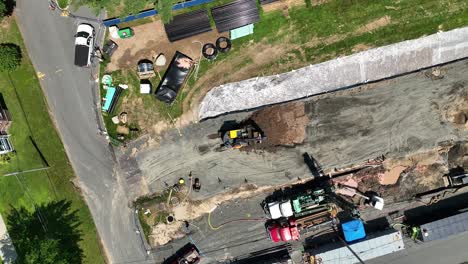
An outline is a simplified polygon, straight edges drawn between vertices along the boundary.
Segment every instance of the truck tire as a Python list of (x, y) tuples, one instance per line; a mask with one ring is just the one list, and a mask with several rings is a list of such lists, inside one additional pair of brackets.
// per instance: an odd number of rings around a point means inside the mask
[(203, 46), (202, 50), (202, 53), (205, 58), (209, 60), (213, 60), (217, 57), (218, 51), (215, 45), (211, 43), (207, 43)]
[[(231, 48), (232, 44), (230, 39), (226, 37), (219, 37), (216, 41), (216, 46), (219, 51), (223, 53), (228, 52)], [(225, 43), (225, 45), (222, 44)]]

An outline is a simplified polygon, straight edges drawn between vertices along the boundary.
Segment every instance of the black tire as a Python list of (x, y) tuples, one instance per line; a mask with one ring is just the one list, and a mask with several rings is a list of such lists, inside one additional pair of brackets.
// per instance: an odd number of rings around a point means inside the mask
[[(216, 41), (216, 46), (219, 51), (223, 53), (228, 52), (231, 48), (232, 44), (230, 39), (226, 37), (219, 37)], [(224, 47), (221, 46), (224, 41), (226, 44), (226, 46)]]
[[(215, 45), (211, 43), (207, 43), (203, 46), (202, 51), (202, 53), (205, 58), (209, 60), (213, 60), (217, 57), (218, 53), (218, 51)], [(213, 53), (208, 53), (208, 52), (211, 48), (212, 52)]]

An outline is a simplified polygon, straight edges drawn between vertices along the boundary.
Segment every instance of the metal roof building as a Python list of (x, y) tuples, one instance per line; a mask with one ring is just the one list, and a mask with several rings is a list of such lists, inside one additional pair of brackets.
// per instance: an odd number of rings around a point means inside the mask
[[(404, 249), (404, 244), (401, 232), (397, 231), (369, 239), (350, 245), (350, 246), (358, 255), (363, 260), (368, 260), (399, 251)], [(359, 261), (347, 247), (343, 246), (338, 248), (333, 249), (323, 252), (314, 254), (316, 261), (322, 261), (323, 264), (348, 264), (359, 263)]]
[(211, 9), (211, 13), (213, 17), (218, 32), (224, 32), (244, 26), (258, 22), (260, 19), (259, 12), (256, 5), (256, 1), (252, 0), (236, 0), (236, 1), (220, 6), (215, 7)]
[(468, 211), (460, 214), (449, 217), (429, 223), (421, 225), (421, 229), (423, 236), (423, 241), (428, 242), (426, 241), (431, 241), (446, 238), (453, 235), (468, 231)]
[(185, 13), (180, 15), (174, 16), (173, 20), (168, 24), (164, 25), (165, 29), (168, 39), (172, 42), (186, 38), (212, 30), (210, 23), (208, 14), (207, 10), (198, 10), (193, 12)]

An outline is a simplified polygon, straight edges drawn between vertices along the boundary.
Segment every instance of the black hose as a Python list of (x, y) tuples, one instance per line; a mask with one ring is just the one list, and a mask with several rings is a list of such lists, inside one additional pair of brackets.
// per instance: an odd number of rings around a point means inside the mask
[[(216, 47), (219, 51), (223, 53), (228, 52), (231, 48), (232, 44), (230, 39), (226, 37), (219, 37), (216, 41)], [(223, 48), (221, 45), (224, 41), (226, 44), (225, 48), (224, 46)]]
[[(210, 43), (206, 43), (203, 47), (202, 49), (202, 53), (205, 58), (209, 60), (213, 60), (217, 57), (218, 51), (218, 50), (214, 44)], [(208, 53), (208, 50), (212, 50), (212, 52), (210, 53)]]

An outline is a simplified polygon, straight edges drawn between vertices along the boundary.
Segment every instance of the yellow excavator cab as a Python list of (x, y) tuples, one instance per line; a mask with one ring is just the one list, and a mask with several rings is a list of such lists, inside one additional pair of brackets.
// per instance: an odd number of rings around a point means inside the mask
[(241, 130), (239, 129), (235, 130), (230, 130), (229, 133), (229, 137), (232, 139), (234, 139), (238, 137), (238, 132)]

